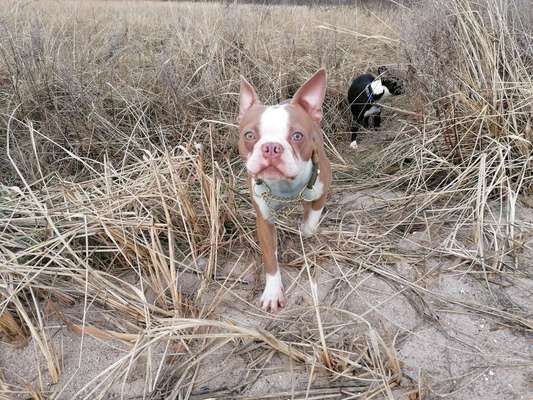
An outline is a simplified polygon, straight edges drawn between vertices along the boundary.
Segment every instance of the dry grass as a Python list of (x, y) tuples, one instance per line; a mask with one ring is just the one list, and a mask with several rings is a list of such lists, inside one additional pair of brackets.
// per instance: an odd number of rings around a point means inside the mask
[[(22, 388), (0, 378), (0, 388), (9, 395), (18, 392), (34, 398), (54, 397), (45, 383), (61, 381), (60, 356), (45, 325), (59, 320), (73, 332), (127, 343), (125, 354), (79, 389), (79, 399), (105, 398), (116, 382), (124, 386), (136, 363), (147, 358), (145, 397), (153, 399), (259, 398), (247, 392), (266, 370), (273, 357), (281, 354), (291, 369), (309, 374), (306, 390), (261, 393), (262, 398), (393, 398), (392, 390), (401, 383), (403, 372), (395, 350), (396, 336), (388, 337), (363, 314), (350, 313), (335, 296), (319, 301), (319, 279), (335, 281), (335, 294), (369, 271), (415, 299), (431, 315), (428, 299), (491, 318), (518, 331), (532, 332), (531, 316), (524, 310), (509, 310), (484, 303), (459, 301), (426, 288), (424, 281), (434, 270), (413, 281), (399, 275), (394, 265), (401, 259), (416, 263), (434, 254), (461, 259), (460, 270), (487, 281), (514, 274), (531, 277), (518, 259), (532, 227), (516, 220), (515, 212), (520, 196), (532, 189), (531, 164), (533, 93), (531, 17), (517, 1), (483, 0), (487, 7), (478, 11), (470, 0), (435, 2), (420, 8), (323, 8), (232, 6), (213, 4), (70, 2), (13, 3), (3, 11), (1, 28), (0, 101), (4, 126), (0, 196), (0, 312), (0, 333), (12, 343), (32, 342), (45, 361), (41, 385)], [(296, 306), (275, 320), (257, 308), (253, 285), (246, 284), (257, 253), (252, 213), (236, 151), (235, 115), (239, 74), (248, 76), (269, 103), (289, 97), (304, 79), (322, 64), (328, 68), (330, 82), (325, 109), (324, 127), (335, 172), (334, 194), (320, 237), (315, 243), (292, 243), (297, 234), (292, 225), (282, 226), (286, 265), (302, 269), (289, 290), (305, 284), (310, 306)], [(404, 105), (396, 139), (381, 152), (353, 165), (336, 147), (347, 140), (349, 118), (344, 101), (345, 84), (353, 74), (381, 64), (395, 64), (404, 60), (416, 66), (417, 74), (409, 83), (416, 100)], [(248, 373), (238, 385), (203, 394), (201, 365), (217, 362), (217, 352), (246, 358)], [(420, 229), (445, 238), (439, 245), (406, 254), (397, 244)], [(378, 193), (395, 192), (364, 211), (352, 211), (342, 196), (369, 188)], [(198, 286), (187, 292), (185, 279), (192, 276)], [(313, 384), (315, 377), (326, 376), (327, 385)], [(329, 277), (326, 265), (338, 269), (338, 276)], [(96, 318), (88, 310), (97, 309), (106, 318)], [(413, 23), (398, 26), (401, 17)], [(410, 394), (422, 397), (421, 389)]]
[(417, 78), (412, 83), (420, 95), (418, 106), (423, 106), (423, 121), (405, 126), (404, 132), (410, 139), (398, 142), (387, 149), (381, 166), (385, 171), (394, 172), (394, 183), (417, 195), (416, 214), (421, 215), (425, 210), (440, 209), (425, 216), (425, 224), (446, 220), (455, 224), (448, 239), (449, 251), (461, 251), (454, 248), (457, 232), (464, 228), (471, 229), (477, 248), (467, 256), (487, 269), (499, 271), (509, 263), (508, 257), (516, 254), (517, 243), (514, 235), (515, 209), (519, 195), (531, 193), (533, 182), (531, 173), (533, 133), (532, 129), (533, 101), (533, 43), (530, 29), (533, 15), (524, 3), (487, 0), (478, 6), (468, 1), (441, 2), (437, 1), (429, 2), (409, 16), (413, 22), (404, 34), (404, 52), (410, 62), (418, 68)]
[[(321, 24), (353, 26), (355, 20), (361, 33), (375, 32), (374, 20), (356, 9), (311, 9), (244, 6), (235, 7), (212, 4), (174, 4), (116, 3), (112, 4), (98, 3), (83, 4), (53, 3), (32, 7), (17, 2), (3, 17), (5, 21), (2, 48), (5, 95), (2, 101), (7, 115), (16, 110), (15, 117), (20, 120), (32, 120), (40, 133), (55, 140), (64, 150), (49, 142), (38, 139), (36, 144), (44, 174), (57, 170), (59, 160), (61, 169), (71, 174), (82, 173), (83, 169), (79, 162), (69, 163), (67, 150), (83, 157), (103, 161), (104, 155), (121, 161), (121, 167), (139, 158), (144, 150), (159, 151), (193, 141), (208, 143), (206, 119), (215, 121), (216, 156), (235, 155), (234, 140), (225, 140), (233, 123), (239, 74), (247, 75), (257, 86), (264, 100), (272, 102), (289, 97), (305, 77), (321, 65), (327, 66), (332, 84), (326, 107), (326, 130), (338, 133), (346, 129), (348, 119), (343, 104), (345, 77), (366, 69), (370, 60), (375, 63), (392, 61), (381, 53), (389, 44), (376, 45), (370, 41), (355, 45), (351, 37), (316, 27)], [(26, 142), (19, 141), (18, 162), (37, 178)], [(18, 125), (12, 127), (14, 136), (21, 141), (17, 132), (26, 130)], [(5, 171), (6, 180), (13, 176), (12, 171)], [(382, 25), (383, 34), (390, 35), (387, 27)]]

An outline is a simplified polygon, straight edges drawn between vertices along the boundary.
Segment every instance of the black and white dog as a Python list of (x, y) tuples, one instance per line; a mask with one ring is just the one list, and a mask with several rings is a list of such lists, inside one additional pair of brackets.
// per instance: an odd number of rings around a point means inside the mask
[(350, 148), (357, 148), (357, 136), (360, 126), (366, 128), (370, 127), (369, 121), (372, 117), (374, 128), (378, 128), (381, 123), (381, 109), (380, 105), (387, 97), (403, 94), (404, 90), (403, 83), (399, 80), (395, 78), (385, 78), (381, 76), (387, 71), (383, 66), (378, 69), (378, 77), (369, 73), (360, 75), (353, 80), (348, 91), (348, 101), (352, 115), (352, 127)]

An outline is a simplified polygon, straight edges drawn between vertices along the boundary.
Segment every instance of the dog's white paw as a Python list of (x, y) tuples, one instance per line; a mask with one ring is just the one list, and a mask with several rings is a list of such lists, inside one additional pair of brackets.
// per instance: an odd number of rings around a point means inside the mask
[(308, 215), (306, 220), (304, 220), (300, 227), (301, 234), (305, 238), (312, 236), (316, 233), (320, 222), (320, 218), (322, 213), (322, 209), (318, 210), (313, 210), (311, 209)]
[(357, 141), (355, 140), (351, 142), (349, 146), (352, 149), (357, 149), (358, 147)]
[(279, 269), (274, 275), (266, 274), (266, 279), (265, 288), (261, 297), (261, 306), (264, 311), (271, 312), (275, 312), (287, 305), (287, 301), (284, 294), (284, 290)]
[(312, 236), (316, 233), (318, 226), (318, 224), (314, 226), (311, 226), (311, 224), (305, 222), (300, 225), (300, 229), (301, 233), (304, 238), (308, 238)]
[(194, 148), (200, 153), (202, 153), (204, 151), (204, 147), (203, 143), (194, 142), (196, 143), (194, 143)]

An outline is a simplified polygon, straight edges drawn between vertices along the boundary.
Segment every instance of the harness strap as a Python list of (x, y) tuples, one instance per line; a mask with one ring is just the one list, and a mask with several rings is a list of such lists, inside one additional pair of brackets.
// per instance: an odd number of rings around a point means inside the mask
[(365, 86), (365, 92), (367, 96), (367, 102), (370, 103), (374, 101), (373, 96), (373, 94), (371, 88), (371, 84), (367, 84), (369, 85)]

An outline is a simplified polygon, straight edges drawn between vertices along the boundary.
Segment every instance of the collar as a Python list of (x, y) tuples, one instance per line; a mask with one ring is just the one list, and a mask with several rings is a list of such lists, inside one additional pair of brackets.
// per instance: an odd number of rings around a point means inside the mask
[(309, 189), (312, 189), (315, 184), (318, 177), (319, 171), (320, 173), (319, 167), (318, 156), (317, 152), (313, 149), (312, 158), (312, 163), (313, 167), (312, 168), (312, 173), (310, 178), (306, 186), (308, 190)]

